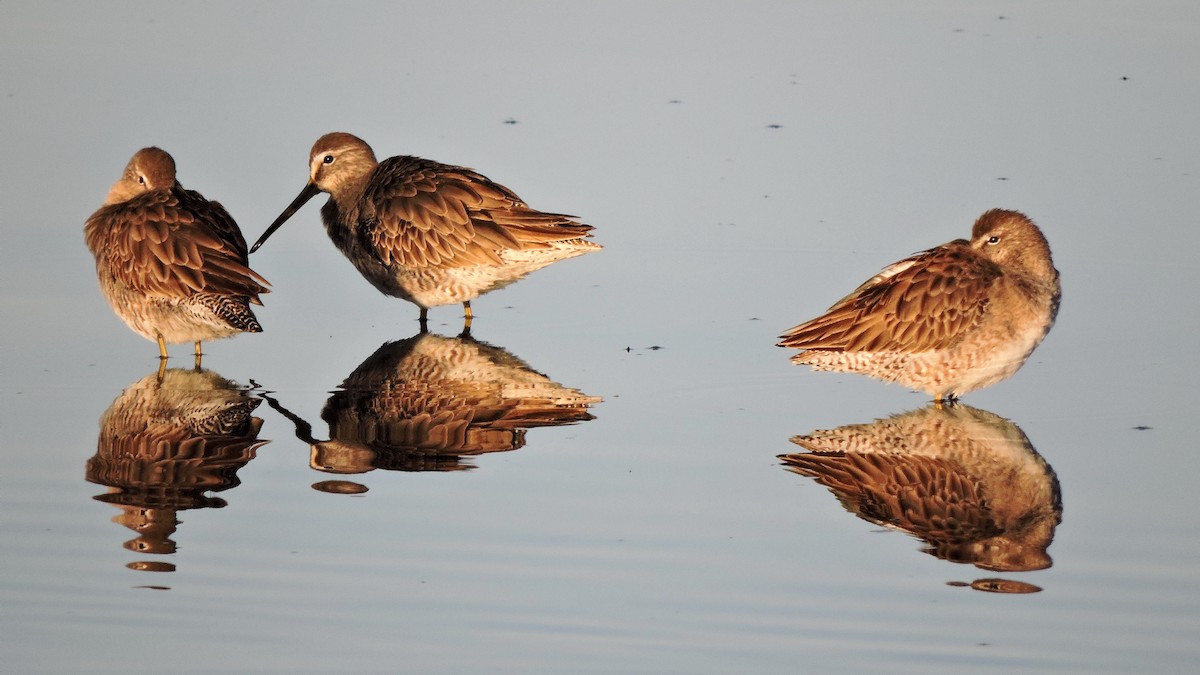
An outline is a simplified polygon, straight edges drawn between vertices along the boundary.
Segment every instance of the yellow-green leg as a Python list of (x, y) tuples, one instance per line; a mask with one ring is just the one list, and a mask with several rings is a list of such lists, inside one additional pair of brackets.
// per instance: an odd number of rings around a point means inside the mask
[(950, 394), (946, 394), (944, 395), (938, 395), (934, 400), (935, 409), (942, 410), (955, 407), (958, 398)]
[(201, 341), (197, 340), (195, 343), (195, 351), (194, 368), (198, 373), (201, 369), (201, 362), (202, 358)]
[(168, 360), (168, 355), (164, 338), (160, 333), (156, 334), (156, 339), (160, 354), (160, 360), (156, 380), (159, 385), (161, 385), (165, 376), (166, 368)]
[(463, 305), (464, 307), (464, 330), (469, 330), (471, 326), (473, 317), (470, 301), (464, 301)]

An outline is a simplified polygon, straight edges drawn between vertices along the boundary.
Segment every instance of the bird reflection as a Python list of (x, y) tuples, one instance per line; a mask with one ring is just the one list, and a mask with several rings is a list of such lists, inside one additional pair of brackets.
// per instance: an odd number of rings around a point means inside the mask
[[(234, 383), (208, 370), (170, 369), (148, 375), (128, 386), (101, 416), (97, 453), (86, 462), (86, 480), (109, 487), (109, 491), (94, 498), (118, 507), (123, 512), (112, 519), (137, 533), (137, 537), (123, 544), (127, 549), (143, 553), (174, 554), (177, 545), (171, 538), (179, 522), (176, 512), (187, 509), (224, 507), (226, 502), (207, 493), (224, 491), (241, 483), (235, 473), (254, 458), (256, 450), (268, 441), (257, 440), (262, 420), (251, 415), (262, 400), (251, 397)], [(172, 571), (173, 565), (162, 560), (131, 563), (133, 570)]]
[[(850, 425), (794, 437), (790, 440), (809, 452), (779, 455), (788, 470), (810, 477), (830, 489), (846, 509), (864, 520), (908, 532), (929, 544), (923, 551), (945, 560), (972, 564), (981, 569), (1006, 572), (1048, 569), (1053, 562), (1046, 551), (1061, 520), (1061, 496), (1057, 476), (1016, 425), (1000, 416), (959, 403), (952, 405), (933, 405), (866, 424)], [(997, 590), (993, 579), (987, 590)]]
[[(296, 424), (298, 437), (311, 445), (310, 465), (320, 471), (339, 474), (363, 473), (375, 469), (407, 471), (451, 471), (475, 468), (464, 457), (522, 448), (527, 428), (564, 425), (594, 419), (587, 409), (602, 400), (550, 380), (507, 351), (474, 339), (468, 332), (453, 338), (423, 331), (410, 338), (384, 344), (351, 373), (327, 401), (321, 417), (328, 424), (330, 440), (314, 439), (310, 425), (267, 394), (262, 397)], [(356, 493), (366, 489), (348, 481), (326, 481), (313, 487), (327, 492)]]

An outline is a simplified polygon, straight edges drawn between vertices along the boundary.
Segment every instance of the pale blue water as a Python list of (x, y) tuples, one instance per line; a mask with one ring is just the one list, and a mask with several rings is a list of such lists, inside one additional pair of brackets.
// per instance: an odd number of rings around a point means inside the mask
[[(0, 428), (5, 438), (0, 487), (0, 657), (11, 672), (797, 672), (1190, 672), (1200, 654), (1200, 541), (1194, 520), (1198, 463), (1188, 421), (1196, 409), (1195, 214), (1200, 11), (1190, 3), (928, 3), (494, 3), (330, 4), (0, 4), (1, 193)], [(127, 330), (100, 299), (81, 228), (135, 149), (156, 143), (176, 156), (181, 183), (225, 204), (253, 240), (302, 187), (310, 144), (331, 129), (358, 133), (381, 155), (414, 154), (478, 168), (540, 208), (580, 215), (606, 250), (552, 267), (476, 302), (473, 334), (562, 385), (599, 398), (586, 422), (526, 429), (520, 447), (462, 458), (470, 471), (414, 472), (376, 458), (343, 475), (317, 470), (294, 422), (264, 402), (254, 409), (256, 450), (235, 449), (210, 489), (161, 491), (187, 503), (118, 508), (86, 471), (100, 449), (101, 417), (130, 386), (157, 368), (155, 347)], [(781, 468), (775, 455), (797, 450), (790, 437), (923, 408), (926, 397), (866, 379), (794, 368), (774, 337), (818, 312), (890, 261), (967, 233), (975, 216), (992, 206), (1023, 209), (1047, 232), (1065, 288), (1058, 324), (1021, 373), (966, 400), (1015, 423), (1058, 477), (1063, 511), (1042, 570), (999, 573), (926, 555), (922, 541), (855, 518), (824, 487)], [(332, 432), (321, 413), (345, 378), (383, 345), (416, 334), (416, 307), (375, 293), (329, 243), (310, 204), (251, 261), (274, 285), (259, 316), (267, 332), (206, 344), (205, 368), (275, 398), (325, 442)], [(983, 593), (961, 584), (997, 578), (1042, 589), (1030, 594)], [(433, 309), (432, 330), (448, 338), (458, 333), (460, 308)], [(335, 479), (368, 491), (333, 495), (312, 486)], [(172, 367), (190, 367), (187, 346), (174, 347)]]

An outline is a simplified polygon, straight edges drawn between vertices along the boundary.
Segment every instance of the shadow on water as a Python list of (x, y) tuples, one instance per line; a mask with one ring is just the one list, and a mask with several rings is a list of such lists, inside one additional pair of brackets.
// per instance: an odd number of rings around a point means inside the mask
[[(236, 473), (255, 457), (256, 450), (270, 441), (257, 439), (263, 420), (252, 415), (261, 401), (248, 395), (244, 388), (208, 370), (170, 369), (148, 375), (127, 386), (101, 416), (97, 452), (86, 462), (86, 480), (109, 488), (108, 492), (93, 497), (122, 510), (112, 520), (138, 533), (123, 546), (132, 551), (151, 554), (173, 554), (177, 548), (173, 539), (180, 510), (225, 507), (226, 501), (208, 494), (227, 490), (241, 484)], [(174, 571), (173, 563), (155, 560), (129, 563), (129, 568), (147, 571)]]
[[(1014, 423), (997, 415), (959, 403), (952, 405), (933, 405), (872, 422), (816, 431), (790, 439), (808, 452), (779, 455), (788, 470), (812, 478), (832, 492), (846, 510), (864, 520), (908, 533), (929, 544), (923, 551), (944, 560), (970, 564), (988, 571), (1013, 572), (1041, 570), (1053, 565), (1047, 552), (1062, 514), (1061, 490), (1055, 473)], [(990, 578), (977, 580), (969, 586), (983, 591), (1012, 593), (1035, 592), (1042, 588), (1020, 581)]]
[[(378, 469), (397, 471), (455, 471), (475, 468), (464, 457), (522, 448), (528, 428), (566, 425), (594, 419), (587, 409), (602, 400), (552, 381), (504, 349), (476, 340), (467, 332), (454, 338), (423, 332), (407, 339), (385, 343), (353, 371), (327, 401), (321, 415), (328, 426), (328, 441), (314, 438), (311, 424), (284, 407), (273, 395), (261, 395), (270, 405), (296, 425), (296, 436), (310, 445), (310, 465), (315, 470), (336, 474), (356, 474)], [(363, 493), (367, 487), (350, 481), (334, 480), (316, 483), (314, 489), (340, 493)]]

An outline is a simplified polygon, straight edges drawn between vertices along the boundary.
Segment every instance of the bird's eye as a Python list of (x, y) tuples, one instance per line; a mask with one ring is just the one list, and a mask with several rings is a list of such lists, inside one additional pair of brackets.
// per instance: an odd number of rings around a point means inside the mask
[(332, 164), (334, 161), (334, 156), (330, 154), (323, 157), (323, 163), (327, 165)]
[(138, 178), (138, 183), (144, 185), (146, 182), (145, 176), (139, 175)]
[(999, 243), (1001, 239), (998, 235), (993, 235), (988, 239), (986, 243), (990, 245), (994, 245)]

